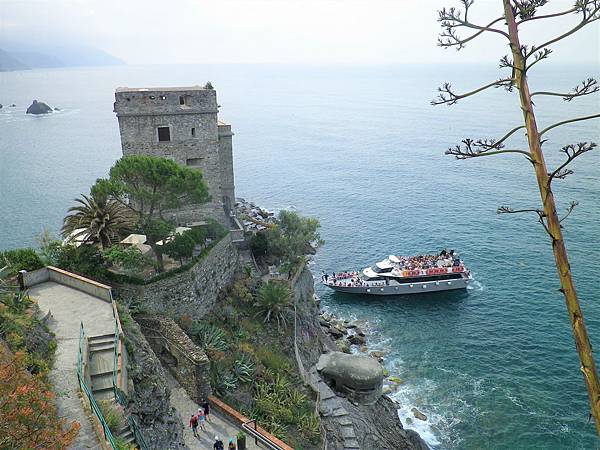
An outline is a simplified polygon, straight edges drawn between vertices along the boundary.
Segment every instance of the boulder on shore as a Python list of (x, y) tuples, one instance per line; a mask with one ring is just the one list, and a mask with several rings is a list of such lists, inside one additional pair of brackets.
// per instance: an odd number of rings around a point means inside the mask
[(53, 111), (51, 107), (49, 107), (46, 103), (42, 102), (38, 102), (37, 100), (33, 100), (33, 102), (27, 109), (26, 113), (29, 114), (34, 114), (34, 115), (51, 113)]
[(411, 410), (415, 418), (416, 418), (423, 421), (427, 421), (427, 416), (418, 410), (417, 408), (413, 407)]

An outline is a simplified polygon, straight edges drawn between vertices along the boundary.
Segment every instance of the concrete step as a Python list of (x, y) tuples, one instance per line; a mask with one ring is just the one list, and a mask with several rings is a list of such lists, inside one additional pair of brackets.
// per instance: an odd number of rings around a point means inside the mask
[(102, 340), (110, 339), (114, 340), (115, 336), (115, 333), (111, 333), (109, 334), (100, 335), (92, 336), (88, 336), (88, 342), (92, 342)]
[(130, 440), (131, 441), (135, 440), (133, 433), (130, 429), (128, 429), (124, 432), (116, 435), (121, 439), (122, 439), (126, 441)]
[(91, 384), (92, 392), (95, 394), (96, 391), (101, 390), (108, 388), (113, 389), (113, 373), (111, 372), (109, 373), (104, 373), (96, 375), (91, 375)]
[(106, 400), (110, 401), (114, 400), (114, 392), (112, 386), (109, 388), (107, 388), (99, 390), (94, 391), (93, 394), (94, 397), (97, 402)]
[(110, 341), (112, 342), (100, 342), (96, 344), (90, 344), (89, 347), (89, 351), (90, 353), (94, 353), (104, 351), (110, 351), (114, 352), (115, 347), (114, 345), (114, 341)]
[(340, 427), (341, 433), (345, 441), (348, 439), (355, 439), (356, 437), (355, 430), (354, 432), (354, 428), (355, 427), (346, 425)]

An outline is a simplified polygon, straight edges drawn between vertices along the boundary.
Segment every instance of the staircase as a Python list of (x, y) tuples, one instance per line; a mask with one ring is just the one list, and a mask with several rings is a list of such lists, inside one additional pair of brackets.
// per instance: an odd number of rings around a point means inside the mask
[(88, 338), (90, 376), (92, 393), (95, 399), (99, 401), (114, 399), (113, 381), (114, 373), (113, 373), (115, 354), (115, 333), (105, 335), (93, 336)]
[[(106, 401), (115, 402), (115, 392), (113, 386), (115, 358), (115, 333), (88, 337), (89, 370), (91, 382), (91, 390), (94, 398), (98, 401)], [(124, 443), (136, 445), (136, 441), (134, 432), (129, 421), (127, 418), (121, 426), (113, 435)], [(120, 368), (117, 372), (118, 377), (120, 374)]]

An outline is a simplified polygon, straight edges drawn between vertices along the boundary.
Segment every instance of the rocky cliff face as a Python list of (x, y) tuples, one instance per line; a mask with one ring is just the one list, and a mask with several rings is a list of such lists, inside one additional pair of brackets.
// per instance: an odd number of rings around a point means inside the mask
[[(356, 405), (344, 398), (335, 395), (321, 380), (315, 387), (319, 390), (321, 401), (319, 407), (329, 450), (369, 449), (394, 450), (425, 450), (429, 448), (416, 432), (403, 429), (397, 414), (398, 405), (387, 396), (382, 396), (374, 405)], [(322, 352), (338, 350), (336, 344), (322, 329), (319, 322), (319, 306), (314, 300), (314, 280), (311, 272), (306, 267), (294, 280), (293, 285), (297, 311), (297, 339), (300, 362), (308, 377), (316, 378), (315, 366)]]
[(125, 327), (125, 338), (128, 354), (128, 375), (129, 379), (128, 396), (130, 400), (129, 412), (134, 415), (150, 448), (155, 449), (186, 449), (183, 438), (183, 426), (175, 411), (170, 405), (170, 391), (160, 362), (145, 339), (136, 323), (130, 318)]

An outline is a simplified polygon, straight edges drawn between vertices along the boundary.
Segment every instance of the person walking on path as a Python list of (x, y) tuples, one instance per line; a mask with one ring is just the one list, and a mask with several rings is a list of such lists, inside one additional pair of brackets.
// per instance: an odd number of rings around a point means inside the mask
[(198, 413), (197, 415), (199, 420), (199, 424), (202, 431), (206, 431), (205, 425), (206, 419), (206, 417), (203, 409), (201, 408), (198, 409)]
[(208, 400), (206, 401), (204, 401), (201, 406), (203, 408), (206, 419), (206, 421), (210, 423), (210, 406)]
[(198, 416), (193, 414), (192, 413), (190, 420), (189, 425), (192, 429), (194, 437), (199, 437), (197, 430), (198, 426)]
[(236, 444), (234, 443), (233, 438), (230, 438), (229, 440), (228, 449), (226, 450), (237, 450)]
[(213, 445), (213, 449), (216, 450), (224, 450), (224, 446), (223, 441), (220, 440), (218, 436), (215, 436), (215, 441)]

